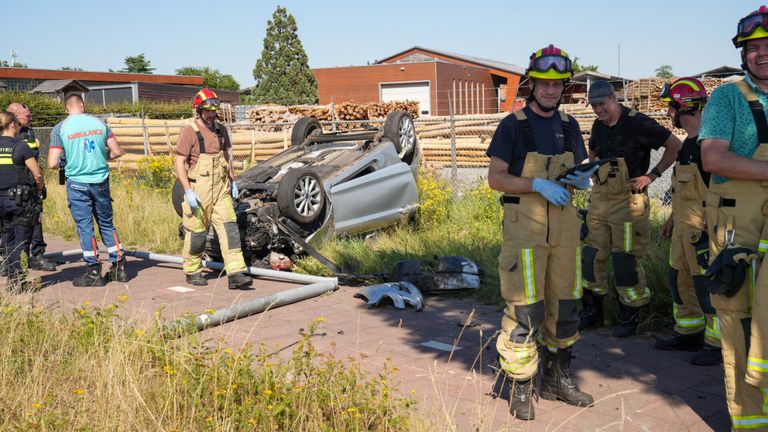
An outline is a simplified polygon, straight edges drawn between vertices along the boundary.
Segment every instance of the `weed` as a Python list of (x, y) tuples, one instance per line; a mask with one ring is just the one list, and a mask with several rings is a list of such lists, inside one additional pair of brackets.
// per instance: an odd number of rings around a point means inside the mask
[(69, 314), (52, 313), (33, 304), (20, 306), (0, 297), (0, 307), (6, 318), (0, 324), (0, 430), (268, 430), (401, 431), (410, 430), (407, 410), (414, 402), (408, 397), (398, 396), (392, 378), (393, 368), (385, 364), (381, 373), (372, 375), (364, 371), (356, 358), (337, 359), (333, 355), (318, 353), (310, 340), (324, 320), (319, 317), (301, 334), (290, 358), (278, 363), (263, 345), (257, 352), (246, 346), (237, 352), (220, 341), (204, 340), (195, 335), (180, 339), (167, 339), (159, 326), (142, 327), (129, 325), (117, 315), (122, 299), (103, 307), (95, 307), (86, 302)]

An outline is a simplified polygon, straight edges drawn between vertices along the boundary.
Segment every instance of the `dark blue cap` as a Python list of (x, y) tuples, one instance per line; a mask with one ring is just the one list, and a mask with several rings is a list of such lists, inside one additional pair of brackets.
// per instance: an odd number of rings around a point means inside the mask
[(600, 80), (592, 83), (589, 89), (588, 96), (588, 104), (600, 103), (607, 99), (615, 94), (613, 86), (609, 82), (604, 80)]

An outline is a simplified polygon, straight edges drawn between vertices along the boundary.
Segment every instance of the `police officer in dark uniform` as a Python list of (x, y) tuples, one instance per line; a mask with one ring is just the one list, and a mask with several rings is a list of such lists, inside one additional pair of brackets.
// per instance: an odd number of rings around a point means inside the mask
[[(38, 201), (40, 209), (40, 216), (33, 228), (28, 265), (30, 269), (46, 271), (56, 271), (56, 265), (43, 257), (47, 245), (43, 239), (42, 218), (42, 203)], [(9, 105), (6, 110), (14, 114), (19, 122), (21, 126), (17, 139), (26, 142), (33, 153), (36, 161), (39, 163), (39, 141), (36, 139), (34, 130), (31, 126), (31, 113), (28, 107), (24, 104), (18, 102), (14, 102)]]
[(3, 112), (0, 116), (0, 129), (3, 133), (0, 137), (0, 217), (3, 223), (2, 239), (7, 248), (8, 287), (15, 290), (28, 288), (28, 284), (22, 272), (20, 254), (22, 250), (29, 255), (29, 248), (34, 225), (39, 218), (38, 206), (34, 204), (44, 197), (44, 183), (41, 169), (27, 143), (15, 139), (21, 127), (13, 113)]

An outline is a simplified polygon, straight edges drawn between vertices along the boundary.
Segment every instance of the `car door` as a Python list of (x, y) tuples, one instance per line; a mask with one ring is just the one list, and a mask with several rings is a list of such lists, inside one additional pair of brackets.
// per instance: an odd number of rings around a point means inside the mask
[(413, 172), (409, 165), (399, 160), (393, 146), (389, 144), (354, 167), (352, 171), (330, 186), (329, 192), (332, 208), (336, 234), (352, 234), (370, 230), (396, 223), (414, 212), (419, 206), (418, 190)]

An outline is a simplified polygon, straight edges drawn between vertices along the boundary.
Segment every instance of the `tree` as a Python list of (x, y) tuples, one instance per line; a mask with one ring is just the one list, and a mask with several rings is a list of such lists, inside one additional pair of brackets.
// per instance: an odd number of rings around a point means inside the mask
[(233, 76), (228, 74), (223, 74), (217, 69), (213, 69), (208, 66), (202, 67), (186, 66), (175, 70), (177, 75), (194, 75), (203, 76), (203, 86), (216, 89), (239, 90), (240, 86)]
[(256, 84), (253, 88), (251, 100), (258, 103), (276, 103), (285, 105), (298, 104), (314, 104), (318, 102), (317, 83), (315, 77), (308, 64), (308, 58), (297, 35), (297, 25), (295, 19), (285, 8), (278, 6), (272, 17), (268, 22), (261, 57), (257, 60), (253, 73)]
[(10, 64), (5, 60), (0, 60), (0, 67), (7, 67), (24, 68), (28, 68), (27, 64), (15, 61), (14, 62)]
[(144, 53), (142, 53), (136, 56), (127, 56), (124, 60), (126, 67), (119, 72), (132, 73), (151, 74), (156, 69), (151, 67), (151, 62), (145, 58)]
[(675, 77), (674, 76), (671, 65), (663, 64), (655, 70), (656, 77), (667, 79)]
[(574, 57), (572, 62), (572, 66), (575, 74), (580, 72), (587, 71), (597, 72), (598, 70), (598, 66), (596, 65), (585, 65), (583, 66), (578, 63), (579, 59), (578, 57)]

